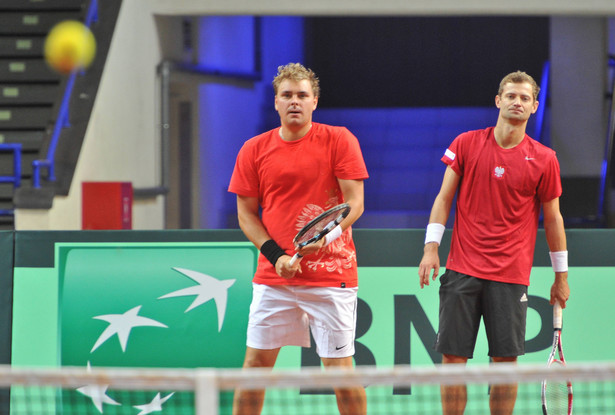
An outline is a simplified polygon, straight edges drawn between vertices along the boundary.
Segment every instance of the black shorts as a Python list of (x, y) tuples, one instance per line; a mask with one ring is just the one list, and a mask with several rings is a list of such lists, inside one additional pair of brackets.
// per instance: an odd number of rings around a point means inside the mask
[(473, 277), (447, 269), (440, 279), (439, 331), (436, 338), (435, 349), (440, 353), (472, 358), (481, 319), (483, 317), (489, 348), (489, 357), (515, 357), (524, 354), (527, 307), (527, 286), (493, 281)]

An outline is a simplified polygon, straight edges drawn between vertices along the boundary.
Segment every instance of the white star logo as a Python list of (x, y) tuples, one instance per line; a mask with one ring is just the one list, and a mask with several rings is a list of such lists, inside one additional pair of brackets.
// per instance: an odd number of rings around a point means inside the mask
[[(102, 408), (103, 404), (117, 405), (121, 405), (106, 394), (107, 388), (108, 390), (108, 385), (86, 385), (88, 386), (81, 387), (77, 389), (78, 392), (90, 398), (97, 409), (100, 413), (104, 413)], [(87, 371), (90, 372), (91, 370), (90, 362), (88, 360), (87, 367)]]
[(162, 327), (167, 328), (169, 327), (155, 320), (137, 315), (142, 305), (140, 305), (127, 311), (123, 314), (111, 314), (96, 316), (92, 318), (106, 321), (110, 324), (99, 337), (92, 349), (90, 353), (92, 353), (107, 340), (114, 335), (117, 334), (123, 352), (125, 352), (128, 339), (132, 328), (142, 326)]
[(228, 289), (235, 283), (236, 279), (223, 280), (219, 280), (211, 276), (195, 271), (174, 267), (173, 269), (196, 281), (198, 285), (182, 289), (159, 297), (159, 299), (193, 295), (197, 296), (189, 307), (184, 311), (187, 312), (203, 304), (212, 299), (214, 299), (217, 308), (218, 320), (218, 327), (220, 332), (223, 325), (228, 293)]
[(153, 412), (158, 412), (162, 411), (162, 405), (170, 398), (171, 398), (174, 393), (168, 395), (161, 399), (160, 393), (157, 394), (150, 403), (143, 405), (137, 405), (133, 407), (142, 411), (137, 415), (144, 415), (149, 414)]

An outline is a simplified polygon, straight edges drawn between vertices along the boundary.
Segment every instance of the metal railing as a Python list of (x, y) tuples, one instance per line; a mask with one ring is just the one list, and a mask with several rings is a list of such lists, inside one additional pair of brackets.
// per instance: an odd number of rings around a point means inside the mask
[[(21, 161), (22, 147), (21, 143), (4, 143), (0, 145), (0, 152), (13, 152), (13, 171), (12, 175), (4, 176), (0, 176), (0, 183), (12, 183), (14, 188), (20, 187), (21, 183)], [(14, 209), (0, 209), (0, 216), (10, 216), (14, 215)]]

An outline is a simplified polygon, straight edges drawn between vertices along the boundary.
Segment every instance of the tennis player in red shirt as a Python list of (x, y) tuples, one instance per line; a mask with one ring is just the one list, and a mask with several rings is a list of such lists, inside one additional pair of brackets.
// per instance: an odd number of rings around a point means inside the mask
[[(261, 252), (253, 282), (253, 295), (250, 311), (244, 367), (273, 367), (281, 347), (288, 345), (310, 347), (310, 329), (316, 345), (316, 350), (326, 368), (337, 367), (352, 369), (356, 323), (358, 279), (356, 254), (351, 227), (364, 211), (363, 181), (368, 175), (358, 141), (347, 128), (312, 122), (312, 114), (317, 106), (320, 91), (318, 79), (312, 71), (295, 62), (281, 67), (274, 79), (275, 105), (282, 125), (246, 141), (239, 152), (228, 190), (237, 194), (238, 223), (246, 236)], [(295, 253), (293, 239), (298, 230), (319, 214), (341, 203), (348, 203), (351, 208), (349, 215), (322, 240), (300, 249), (303, 260), (290, 265), (291, 256)], [(361, 415), (366, 413), (366, 398), (364, 387), (335, 388), (340, 414)], [(264, 390), (238, 390), (235, 394), (233, 411), (235, 415), (261, 413)]]
[[(559, 205), (559, 198), (562, 192), (559, 165), (555, 152), (526, 135), (527, 121), (537, 111), (539, 86), (526, 72), (517, 71), (502, 78), (495, 100), (499, 113), (495, 127), (466, 132), (456, 137), (441, 159), (447, 166), (440, 191), (433, 205), (427, 229), (423, 257), (419, 266), (420, 287), (427, 285), (438, 276), (440, 265), (438, 250), (454, 198), (457, 193), (455, 220), (445, 274), (440, 277), (439, 327), (435, 347), (442, 354), (444, 364), (464, 364), (472, 358), (481, 317), (484, 321), (489, 347), (489, 355), (494, 362), (515, 362), (524, 351), (527, 305), (527, 294), (541, 207), (544, 215), (544, 227), (555, 276), (550, 295), (551, 305), (558, 301), (564, 308), (569, 297), (567, 249), (564, 224)], [(512, 414), (517, 396), (517, 384), (492, 385), (490, 393), (491, 414)], [(445, 415), (462, 415), (467, 401), (466, 386), (441, 386), (442, 407)]]

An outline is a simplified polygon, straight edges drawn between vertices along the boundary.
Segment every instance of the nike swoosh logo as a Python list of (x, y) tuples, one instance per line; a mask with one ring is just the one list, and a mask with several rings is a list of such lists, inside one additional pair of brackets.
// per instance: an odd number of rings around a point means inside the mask
[(340, 347), (335, 346), (337, 347), (334, 349), (339, 350), (340, 350), (344, 348), (345, 347), (347, 346), (345, 345), (344, 345)]
[(525, 156), (525, 160), (533, 160), (536, 158), (531, 158), (527, 156)]

